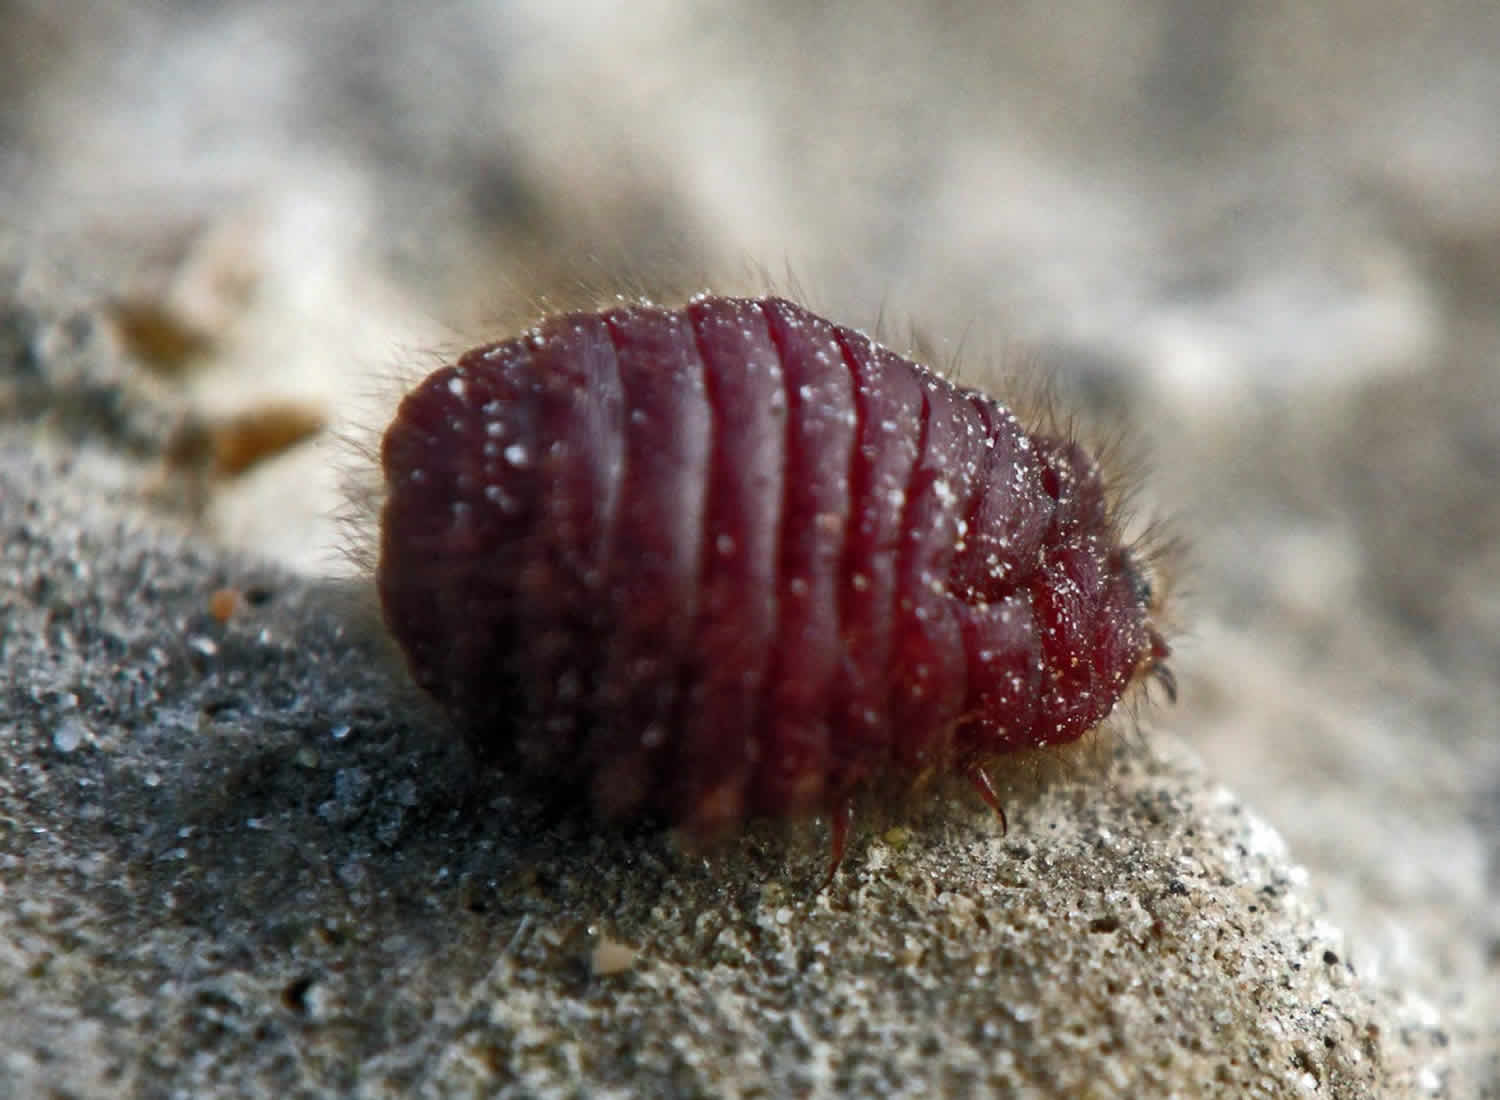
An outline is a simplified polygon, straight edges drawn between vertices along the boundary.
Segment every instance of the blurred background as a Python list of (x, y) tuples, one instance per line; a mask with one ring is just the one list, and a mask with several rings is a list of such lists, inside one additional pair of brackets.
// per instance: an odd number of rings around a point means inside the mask
[[(1469, 1031), (1493, 1044), (1500, 1007), (1500, 143), (1500, 6), (1486, 0), (1201, 4), (1183, 0), (897, 3), (561, 2), (295, 3), (9, 0), (0, 7), (0, 215), (8, 233), (112, 306), (123, 346), (202, 415), (231, 416), (269, 401), (325, 411), (335, 426), (377, 424), (391, 381), (581, 288), (672, 293), (792, 285), (825, 314), (854, 325), (915, 323), (970, 383), (1004, 389), (1004, 372), (1041, 370), (1095, 418), (1124, 429), (1150, 453), (1140, 509), (1169, 516), (1193, 549), (1180, 589), (1182, 705), (1145, 714), (1149, 736), (1180, 737), (1284, 836), (1351, 937), (1356, 967), (1440, 1006), (1462, 1000)], [(215, 485), (195, 516), (212, 537), (312, 572), (337, 571), (337, 472), (350, 461), (328, 434)]]

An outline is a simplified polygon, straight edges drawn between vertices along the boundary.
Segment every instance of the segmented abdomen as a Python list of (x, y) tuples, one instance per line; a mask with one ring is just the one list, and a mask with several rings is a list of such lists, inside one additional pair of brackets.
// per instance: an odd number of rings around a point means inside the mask
[(386, 619), (417, 682), (460, 718), (477, 748), (587, 789), (598, 809), (615, 816), (651, 809), (704, 833), (752, 814), (791, 815), (839, 805), (861, 783), (934, 771), (966, 771), (998, 753), (1075, 739), (1106, 716), (1133, 678), (1164, 655), (1137, 566), (1123, 545), (1093, 461), (1071, 440), (1028, 432), (1009, 410), (786, 300), (702, 297), (675, 311), (642, 305), (553, 317), (522, 337), (476, 349), (428, 377), (403, 402), (383, 441), (385, 499), (377, 580)]

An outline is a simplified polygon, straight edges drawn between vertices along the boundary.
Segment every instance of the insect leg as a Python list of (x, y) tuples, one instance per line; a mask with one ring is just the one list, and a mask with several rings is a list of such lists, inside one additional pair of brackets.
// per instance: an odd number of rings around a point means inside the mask
[(830, 864), (826, 875), (817, 892), (822, 892), (831, 884), (846, 852), (847, 843), (854, 816), (854, 802), (852, 798), (847, 798), (831, 811), (831, 839)]
[(967, 774), (970, 781), (986, 804), (998, 817), (1003, 835), (1008, 832), (1008, 821), (1002, 804), (987, 774), (982, 767), (975, 765)]

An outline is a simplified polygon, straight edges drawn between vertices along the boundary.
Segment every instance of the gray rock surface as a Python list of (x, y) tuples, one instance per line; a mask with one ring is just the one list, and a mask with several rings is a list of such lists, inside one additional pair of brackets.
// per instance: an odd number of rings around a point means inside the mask
[[(1176, 2), (1034, 6), (440, 5), (123, 5), (67, 0), (11, 8), (0, 54), (0, 1041), (0, 1095), (575, 1095), (1500, 1096), (1500, 309), (1499, 8), (1326, 2), (1245, 13)], [(1171, 515), (1194, 549), (1179, 599), (1181, 706), (1148, 709), (1055, 783), (1011, 795), (1008, 837), (966, 802), (933, 802), (903, 829), (866, 831), (824, 895), (822, 826), (755, 831), (702, 860), (651, 829), (600, 830), (471, 765), (440, 720), (404, 687), (329, 522), (352, 452), (325, 438), (230, 478), (176, 463), (184, 430), (285, 397), (327, 407), (343, 426), (378, 426), (391, 381), (575, 288), (738, 288), (752, 265), (790, 266), (822, 310), (849, 322), (916, 315), (974, 383), (1028, 348), (1052, 368), (1063, 400), (1142, 439), (1154, 456), (1139, 506)], [(121, 307), (145, 302), (157, 345), (130, 338)], [(191, 354), (169, 364), (158, 340), (180, 336)], [(215, 592), (241, 594), (226, 620)]]
[[(1024, 805), (1025, 828), (1001, 838), (983, 816), (943, 816), (863, 842), (830, 892), (814, 893), (824, 854), (783, 836), (754, 835), (706, 861), (677, 858), (660, 835), (556, 820), (499, 781), (471, 781), (459, 752), (391, 687), (390, 667), (348, 610), (347, 597), (114, 511), (74, 458), (34, 456), (12, 443), (3, 454), (6, 723), (5, 788), (7, 1083), (18, 1091), (281, 1094), (307, 1088), (398, 1095), (506, 1087), (540, 1095), (615, 1088), (649, 1094), (745, 1095), (830, 1090), (914, 1095), (1032, 1087), (1062, 1095), (1162, 1094), (1190, 1086), (1227, 1095), (1367, 1095), (1407, 1053), (1386, 1010), (1374, 1004), (1279, 839), (1169, 737), (1155, 749), (1127, 740), (1106, 773)], [(210, 592), (227, 584), (248, 593), (248, 606), (224, 624), (208, 611)]]

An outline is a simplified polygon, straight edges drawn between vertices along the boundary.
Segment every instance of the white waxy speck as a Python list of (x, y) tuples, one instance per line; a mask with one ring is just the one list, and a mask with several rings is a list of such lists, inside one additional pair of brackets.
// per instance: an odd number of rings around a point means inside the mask
[(448, 388), (451, 394), (456, 397), (462, 399), (466, 396), (466, 384), (463, 378), (455, 375), (448, 380)]
[(57, 751), (66, 754), (77, 750), (87, 737), (88, 732), (82, 723), (74, 719), (68, 719), (61, 723), (54, 732), (52, 739), (53, 746)]
[(505, 426), (503, 422), (498, 420), (492, 420), (487, 422), (485, 428), (486, 434), (492, 437), (497, 437), (503, 435), (505, 430)]
[(724, 556), (728, 556), (733, 554), (736, 548), (736, 543), (732, 536), (725, 534), (720, 534), (716, 539), (715, 545), (718, 553)]
[(870, 582), (868, 576), (862, 573), (854, 573), (851, 579), (852, 586), (856, 591), (863, 592), (869, 589)]
[(809, 586), (807, 580), (799, 577), (791, 579), (788, 584), (789, 591), (794, 596), (801, 598), (807, 596), (809, 590)]
[(504, 456), (507, 462), (518, 468), (524, 467), (528, 464), (530, 457), (525, 445), (514, 443), (507, 446), (504, 451)]

